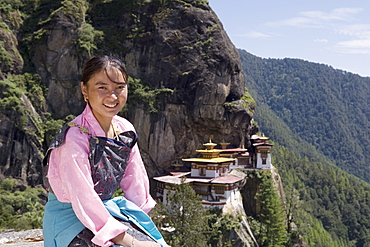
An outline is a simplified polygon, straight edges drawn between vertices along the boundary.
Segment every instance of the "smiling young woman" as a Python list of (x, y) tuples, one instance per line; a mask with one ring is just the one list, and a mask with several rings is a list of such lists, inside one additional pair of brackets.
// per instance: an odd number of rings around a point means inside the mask
[[(156, 205), (149, 193), (149, 183), (147, 174), (139, 152), (136, 132), (131, 123), (117, 114), (126, 104), (128, 92), (127, 73), (119, 60), (108, 56), (100, 56), (93, 58), (86, 63), (81, 81), (81, 90), (87, 104), (85, 110), (73, 120), (65, 125), (56, 135), (45, 156), (44, 163), (44, 183), (49, 193), (44, 215), (44, 242), (47, 247), (65, 246), (72, 247), (79, 246), (84, 247), (107, 246), (167, 246), (161, 235), (147, 214)], [(124, 197), (111, 198), (119, 185), (124, 192)]]
[(123, 108), (126, 103), (128, 94), (128, 89), (126, 80), (123, 75), (118, 69), (112, 68), (108, 68), (95, 73), (87, 82), (81, 81), (81, 90), (84, 98), (89, 104), (95, 117), (105, 132), (108, 137), (112, 138), (113, 131), (111, 122), (113, 117)]

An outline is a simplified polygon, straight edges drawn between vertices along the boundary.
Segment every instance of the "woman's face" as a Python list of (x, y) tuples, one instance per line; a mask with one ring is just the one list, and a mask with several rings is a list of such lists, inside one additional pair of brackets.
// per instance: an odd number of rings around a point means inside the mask
[[(82, 93), (89, 103), (93, 113), (96, 118), (100, 122), (110, 121), (124, 106), (127, 100), (128, 92), (127, 83), (124, 79), (122, 72), (117, 69), (113, 68), (108, 68), (105, 70), (103, 69), (93, 75), (90, 79), (85, 85), (81, 81), (81, 89)], [(107, 73), (110, 75), (108, 79)]]

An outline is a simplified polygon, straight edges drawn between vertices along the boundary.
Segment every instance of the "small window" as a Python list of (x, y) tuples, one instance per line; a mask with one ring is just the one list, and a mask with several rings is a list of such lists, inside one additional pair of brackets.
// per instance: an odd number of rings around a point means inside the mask
[(215, 186), (215, 193), (218, 194), (224, 194), (225, 189), (224, 186)]
[(220, 167), (219, 170), (220, 174), (223, 175), (227, 172), (227, 168), (225, 167)]
[(200, 167), (199, 170), (199, 175), (202, 176), (206, 176), (206, 167)]
[(268, 151), (266, 150), (261, 150), (262, 165), (263, 164), (264, 166), (267, 162)]

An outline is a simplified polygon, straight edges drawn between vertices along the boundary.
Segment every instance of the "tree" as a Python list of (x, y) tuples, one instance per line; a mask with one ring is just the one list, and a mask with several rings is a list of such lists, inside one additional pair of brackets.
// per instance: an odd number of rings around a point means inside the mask
[(259, 229), (253, 229), (255, 233), (258, 242), (261, 247), (274, 247), (285, 246), (287, 239), (287, 235), (286, 222), (285, 215), (282, 202), (279, 197), (276, 189), (273, 185), (271, 176), (271, 172), (264, 170), (257, 171), (253, 172), (248, 176), (255, 176), (261, 181), (259, 185), (259, 193), (257, 193), (256, 198), (259, 202), (260, 206), (260, 211), (255, 218), (257, 222), (254, 222), (254, 227)]
[(200, 197), (195, 192), (188, 183), (181, 183), (183, 184), (173, 186), (167, 196), (167, 203), (165, 204), (159, 202), (151, 216), (162, 234), (167, 243), (173, 247), (185, 247), (196, 246), (198, 247), (207, 246), (207, 235), (210, 231), (208, 224), (207, 210), (203, 208)]

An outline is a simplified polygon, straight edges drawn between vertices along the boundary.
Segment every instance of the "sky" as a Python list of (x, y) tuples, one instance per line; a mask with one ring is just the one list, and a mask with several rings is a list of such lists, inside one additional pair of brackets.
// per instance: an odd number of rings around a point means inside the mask
[(230, 39), (237, 48), (242, 49), (256, 56), (264, 58), (297, 58), (312, 62), (329, 65), (334, 68), (365, 76), (370, 76), (370, 0), (364, 0), (208, 0), (210, 6), (222, 23)]

